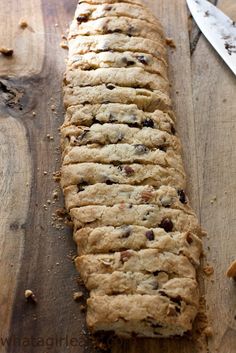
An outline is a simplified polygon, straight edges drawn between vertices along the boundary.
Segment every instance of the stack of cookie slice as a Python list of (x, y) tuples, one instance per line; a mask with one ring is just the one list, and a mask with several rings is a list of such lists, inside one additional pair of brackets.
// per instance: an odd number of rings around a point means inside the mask
[(136, 0), (88, 0), (79, 2), (69, 33), (69, 56), (64, 81), (64, 102), (66, 110), (65, 121), (61, 129), (63, 153), (62, 157), (61, 180), (66, 206), (74, 225), (74, 238), (78, 246), (77, 268), (90, 294), (88, 301), (87, 324), (94, 331), (105, 330), (114, 331), (119, 335), (129, 337), (133, 335), (151, 337), (165, 337), (182, 334), (190, 329), (198, 309), (198, 285), (196, 281), (196, 271), (201, 253), (200, 226), (185, 194), (186, 180), (181, 157), (181, 144), (175, 132), (175, 117), (171, 109), (167, 71), (165, 38), (160, 24), (147, 9)]

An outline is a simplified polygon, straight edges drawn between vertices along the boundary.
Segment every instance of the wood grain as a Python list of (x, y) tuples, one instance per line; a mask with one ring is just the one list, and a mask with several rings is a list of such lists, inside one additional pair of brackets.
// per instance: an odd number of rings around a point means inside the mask
[[(49, 339), (45, 344), (19, 346), (15, 343), (6, 349), (0, 345), (0, 353), (41, 353), (45, 352), (60, 353), (92, 353), (99, 350), (95, 348), (85, 326), (85, 315), (80, 310), (80, 304), (73, 301), (73, 291), (84, 290), (77, 282), (78, 277), (71, 259), (75, 251), (70, 228), (56, 229), (57, 221), (52, 221), (52, 214), (64, 204), (60, 194), (58, 201), (53, 199), (53, 193), (58, 187), (52, 179), (52, 174), (60, 166), (58, 128), (64, 119), (61, 84), (66, 54), (59, 46), (61, 38), (73, 16), (77, 0), (55, 0), (2, 0), (0, 4), (1, 30), (0, 46), (13, 46), (15, 54), (11, 60), (0, 56), (0, 194), (2, 205), (0, 212), (1, 225), (0, 240), (0, 338), (31, 337)], [(236, 250), (234, 241), (236, 193), (235, 136), (235, 79), (201, 35), (191, 59), (188, 28), (188, 14), (184, 0), (145, 0), (145, 2), (163, 23), (167, 35), (173, 38), (177, 46), (176, 50), (169, 49), (169, 74), (172, 85), (172, 98), (178, 121), (178, 132), (183, 142), (183, 156), (188, 178), (188, 192), (193, 206), (209, 234), (206, 244), (207, 260), (215, 266), (214, 283), (210, 279), (206, 281), (208, 311), (215, 333), (209, 344), (211, 353), (235, 353), (235, 286), (224, 275), (229, 262), (235, 257)], [(112, 353), (197, 353), (196, 344), (184, 338), (177, 340), (113, 340)], [(33, 289), (38, 301), (37, 305), (25, 302), (24, 289)], [(219, 5), (231, 15), (235, 8), (231, 0), (222, 0)], [(26, 19), (31, 27), (23, 31), (17, 26), (21, 17)], [(61, 339), (61, 345), (56, 345), (55, 338)], [(206, 353), (206, 349), (201, 349), (200, 353)], [(53, 136), (51, 141), (46, 135)], [(211, 203), (215, 195), (217, 200)]]
[[(225, 273), (230, 263), (236, 256), (236, 243), (234, 239), (234, 232), (236, 225), (236, 176), (236, 151), (235, 147), (236, 135), (235, 125), (236, 121), (236, 107), (235, 92), (236, 78), (202, 35), (193, 56), (192, 73), (194, 111), (195, 115), (196, 139), (199, 171), (200, 215), (202, 224), (208, 233), (205, 246), (207, 257), (205, 261), (214, 266), (214, 275), (206, 281), (206, 297), (208, 309), (209, 319), (214, 331), (213, 339), (209, 340), (210, 352), (234, 353), (236, 348), (236, 305), (235, 284), (225, 277)], [(219, 6), (233, 18), (233, 13), (236, 19), (236, 4), (231, 1), (219, 1)]]
[[(14, 48), (14, 57), (0, 57), (0, 74), (9, 76), (14, 75), (20, 76), (37, 74), (41, 71), (45, 55), (43, 24), (43, 17), (41, 7), (41, 2), (37, 0), (31, 0), (27, 1), (23, 0), (0, 1), (0, 31), (1, 35), (0, 40), (0, 47)], [(25, 19), (29, 26), (25, 29), (20, 28), (19, 24), (21, 19)]]

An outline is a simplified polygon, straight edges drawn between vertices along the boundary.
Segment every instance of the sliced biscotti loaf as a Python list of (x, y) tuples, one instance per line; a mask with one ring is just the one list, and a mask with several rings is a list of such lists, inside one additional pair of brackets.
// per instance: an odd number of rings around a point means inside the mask
[(87, 303), (88, 307), (87, 318), (87, 325), (93, 330), (115, 331), (119, 336), (128, 337), (169, 337), (175, 335), (181, 335), (192, 328), (192, 322), (197, 313), (197, 307), (181, 302), (180, 306), (173, 302), (167, 297), (159, 295), (154, 296), (146, 295), (139, 295), (94, 296), (88, 299)]
[(82, 105), (69, 106), (66, 112), (65, 120), (63, 127), (72, 124), (82, 126), (90, 126), (94, 124), (103, 124), (107, 123), (120, 124), (126, 124), (131, 127), (141, 128), (146, 127), (154, 128), (174, 134), (175, 130), (174, 126), (175, 120), (174, 114), (170, 111), (164, 112), (156, 109), (154, 112), (145, 112), (139, 109), (137, 105), (133, 104), (110, 103), (104, 104), (86, 104)]
[(142, 2), (138, 0), (79, 0), (78, 3), (80, 5), (85, 3), (88, 4), (98, 5), (101, 4), (109, 4), (122, 3), (126, 3), (131, 5), (135, 5), (134, 4), (141, 7), (142, 10), (144, 7)]
[(110, 34), (98, 35), (84, 36), (80, 36), (79, 39), (75, 38), (70, 39), (69, 46), (69, 57), (78, 54), (83, 54), (89, 52), (94, 52), (96, 53), (106, 51), (124, 52), (126, 51), (147, 53), (153, 55), (154, 57), (166, 59), (166, 49), (164, 43), (157, 42), (154, 40), (144, 38), (143, 37), (141, 41), (139, 37), (130, 37), (124, 34), (120, 33), (114, 33)]
[(148, 274), (140, 272), (129, 272), (115, 271), (108, 274), (91, 274), (86, 281), (86, 286), (89, 291), (91, 296), (100, 296), (107, 295), (126, 294), (157, 295), (159, 294), (180, 302), (183, 301), (188, 304), (198, 306), (198, 285), (196, 280), (183, 277), (172, 277), (175, 276), (161, 271), (154, 274)]
[(156, 148), (163, 150), (173, 149), (176, 153), (181, 154), (181, 145), (179, 139), (175, 136), (164, 131), (153, 129), (149, 127), (145, 127), (141, 129), (130, 127), (124, 124), (106, 123), (104, 124), (94, 124), (90, 127), (84, 126), (69, 125), (61, 128), (61, 143), (63, 151), (66, 147), (73, 146), (79, 146), (95, 144), (98, 146), (120, 143), (133, 145), (137, 145), (141, 144), (149, 148)]
[(100, 85), (105, 84), (109, 90), (114, 90), (118, 86), (124, 87), (145, 88), (151, 90), (159, 90), (165, 93), (169, 91), (169, 82), (160, 74), (150, 73), (138, 67), (132, 68), (99, 68), (95, 70), (84, 70), (73, 68), (65, 73), (64, 84), (65, 84), (71, 87), (77, 87), (96, 86)]
[(115, 271), (128, 272), (141, 272), (155, 275), (158, 271), (167, 273), (170, 275), (195, 279), (196, 271), (194, 265), (183, 255), (176, 255), (172, 253), (159, 251), (158, 249), (144, 249), (139, 251), (129, 250), (108, 254), (93, 254), (83, 255), (76, 258), (75, 263), (85, 283), (91, 274), (102, 274), (111, 273)]
[(91, 20), (95, 20), (99, 18), (109, 17), (111, 16), (118, 17), (125, 17), (135, 19), (143, 20), (156, 26), (158, 25), (160, 28), (160, 23), (158, 23), (156, 19), (151, 12), (147, 8), (138, 6), (134, 2), (130, 3), (123, 1), (121, 2), (113, 2), (112, 4), (107, 2), (103, 4), (94, 4), (87, 2), (81, 3), (77, 8), (75, 14), (75, 19), (81, 22), (85, 22)]
[(70, 214), (74, 224), (75, 230), (89, 225), (89, 227), (111, 226), (118, 227), (124, 225), (136, 225), (143, 226), (148, 228), (159, 227), (164, 229), (168, 232), (175, 231), (184, 232), (189, 231), (201, 235), (201, 229), (199, 226), (196, 216), (193, 214), (187, 214), (181, 210), (164, 208), (156, 205), (133, 205), (122, 203), (110, 207), (106, 206), (85, 206), (71, 209)]
[(137, 164), (121, 165), (117, 166), (97, 163), (81, 163), (79, 164), (64, 165), (61, 169), (61, 184), (63, 188), (72, 185), (78, 185), (79, 188), (89, 184), (104, 183), (111, 185), (116, 183), (119, 184), (142, 185), (150, 185), (155, 187), (159, 187), (162, 185), (169, 185), (181, 190), (185, 190), (186, 184), (185, 176), (182, 171), (179, 171), (173, 168), (170, 168), (153, 165), (145, 165)]
[(100, 52), (98, 53), (90, 52), (83, 54), (76, 54), (71, 56), (68, 62), (68, 66), (70, 69), (79, 68), (83, 70), (95, 70), (99, 68), (134, 68), (138, 67), (148, 72), (162, 75), (165, 78), (167, 78), (167, 64), (164, 59), (158, 58), (146, 53), (138, 53), (128, 51), (124, 52)]
[(122, 336), (168, 337), (182, 334), (191, 329), (198, 308), (199, 298), (196, 271), (202, 251), (201, 228), (185, 194), (186, 180), (181, 157), (181, 146), (175, 130), (175, 118), (172, 109), (167, 76), (166, 45), (161, 25), (138, 0), (89, 0), (80, 1), (68, 36), (69, 54), (64, 82), (64, 103), (66, 110), (65, 121), (61, 129), (63, 154), (62, 158), (61, 183), (65, 196), (66, 206), (74, 227), (74, 239), (77, 244), (79, 256), (74, 261), (90, 294), (88, 301), (87, 322), (92, 331), (111, 330)]
[(71, 164), (91, 162), (105, 164), (111, 164), (116, 165), (140, 163), (144, 165), (159, 165), (163, 167), (168, 167), (173, 168), (180, 171), (183, 171), (183, 165), (181, 156), (170, 149), (166, 151), (159, 149), (154, 148), (150, 149), (144, 145), (140, 144), (136, 144), (132, 145), (128, 144), (110, 144), (112, 145), (101, 146), (97, 147), (93, 145), (68, 147), (63, 154), (63, 164), (66, 165)]
[(94, 104), (114, 103), (131, 104), (136, 104), (138, 108), (148, 112), (153, 112), (158, 109), (165, 111), (169, 111), (171, 108), (171, 101), (167, 93), (165, 93), (160, 90), (151, 90), (144, 88), (136, 88), (116, 86), (115, 88), (111, 90), (105, 84), (101, 84), (103, 85), (88, 87), (75, 87), (65, 86), (64, 91), (64, 104), (66, 108), (80, 104), (85, 104), (89, 103)]
[(163, 207), (183, 210), (185, 213), (192, 214), (194, 213), (189, 205), (187, 198), (183, 190), (177, 190), (170, 186), (163, 185), (157, 189), (149, 185), (141, 186), (117, 184), (108, 185), (104, 183), (98, 183), (93, 185), (81, 185), (80, 189), (77, 185), (73, 185), (64, 189), (65, 200), (67, 209), (70, 210), (71, 208), (92, 205), (102, 205), (111, 206), (118, 204), (125, 203), (131, 205), (138, 205), (147, 204), (158, 205), (159, 207)]
[(121, 33), (129, 36), (130, 37), (139, 37), (157, 41), (159, 40), (162, 44), (163, 38), (162, 28), (158, 24), (150, 24), (143, 20), (124, 17), (105, 17), (93, 20), (85, 21), (81, 21), (81, 17), (79, 16), (71, 23), (70, 30), (68, 39), (76, 38), (76, 36), (81, 35), (87, 35), (85, 36), (93, 35), (97, 35), (117, 33)]
[(147, 249), (157, 249), (160, 251), (166, 251), (177, 255), (182, 254), (186, 256), (191, 262), (197, 266), (199, 265), (199, 261), (202, 251), (202, 243), (198, 236), (190, 232), (167, 232), (162, 228), (148, 228), (141, 226), (134, 226), (131, 225), (127, 226), (115, 227), (109, 226), (94, 228), (86, 227), (74, 232), (74, 239), (78, 247), (78, 255), (90, 254), (94, 254), (124, 251), (130, 249), (136, 250)]

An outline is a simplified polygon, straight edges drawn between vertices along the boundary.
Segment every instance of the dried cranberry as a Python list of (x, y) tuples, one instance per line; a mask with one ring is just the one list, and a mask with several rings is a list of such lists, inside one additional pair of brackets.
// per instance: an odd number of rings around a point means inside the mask
[(89, 15), (87, 14), (85, 15), (81, 15), (76, 18), (76, 19), (79, 24), (83, 22), (87, 22), (89, 17)]
[(178, 193), (179, 199), (181, 203), (186, 204), (187, 202), (186, 196), (183, 190), (179, 190), (177, 191)]
[(137, 57), (138, 61), (144, 65), (147, 65), (148, 64), (147, 59), (145, 56), (142, 55)]
[(82, 182), (78, 184), (77, 183), (77, 188), (78, 192), (84, 191), (85, 187), (88, 186), (88, 183), (83, 181), (84, 182)]
[(150, 230), (145, 233), (147, 239), (151, 241), (154, 240), (154, 234), (153, 230)]
[(171, 232), (173, 229), (173, 225), (172, 221), (168, 218), (164, 218), (166, 219), (163, 219), (159, 225), (160, 228), (162, 228), (167, 232)]
[(143, 127), (149, 127), (153, 128), (154, 127), (154, 123), (152, 119), (148, 118), (146, 118), (143, 122)]
[(116, 86), (110, 83), (108, 83), (107, 85), (106, 83), (106, 88), (110, 90), (116, 89), (115, 88)]
[(125, 167), (124, 165), (124, 170), (127, 176), (130, 176), (134, 174), (134, 171), (130, 166), (126, 165)]

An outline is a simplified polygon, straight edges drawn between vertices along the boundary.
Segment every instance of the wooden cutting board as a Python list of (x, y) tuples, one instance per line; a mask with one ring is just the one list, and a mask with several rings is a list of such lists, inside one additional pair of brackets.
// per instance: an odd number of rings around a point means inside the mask
[[(58, 128), (63, 120), (61, 84), (65, 58), (67, 53), (60, 48), (61, 34), (65, 32), (75, 10), (76, 0), (0, 0), (0, 47), (11, 47), (15, 50), (12, 58), (0, 57), (0, 221), (0, 353), (44, 353), (48, 352), (57, 353), (92, 353), (96, 351), (86, 330), (84, 316), (79, 303), (73, 302), (73, 293), (81, 288), (77, 283), (78, 275), (74, 268), (72, 259), (76, 252), (69, 228), (63, 226), (55, 217), (56, 210), (64, 205), (60, 195), (57, 201), (57, 184), (52, 180), (53, 173), (59, 169), (60, 161)], [(157, 17), (161, 18), (168, 36), (174, 38), (176, 49), (169, 49), (170, 75), (173, 100), (178, 120), (178, 131), (183, 142), (183, 155), (188, 178), (188, 194), (203, 226), (208, 232), (205, 242), (205, 255), (204, 264), (208, 263), (214, 267), (214, 274), (200, 283), (206, 298), (209, 321), (213, 329), (213, 337), (208, 340), (209, 350), (202, 348), (200, 353), (236, 353), (236, 285), (225, 277), (226, 268), (236, 255), (236, 79), (200, 33), (189, 17), (184, 0), (145, 0)], [(177, 340), (149, 340), (113, 341), (112, 353), (196, 353), (198, 348), (196, 344), (185, 338)], [(236, 20), (236, 4), (234, 0), (219, 0), (218, 5)], [(38, 300), (37, 305), (26, 303), (24, 297), (25, 288), (33, 290)], [(28, 21), (29, 27), (23, 30), (19, 26), (20, 17)], [(8, 337), (8, 348), (2, 345)]]

